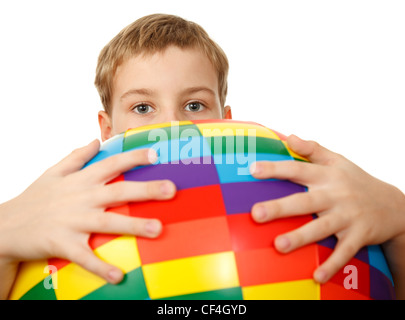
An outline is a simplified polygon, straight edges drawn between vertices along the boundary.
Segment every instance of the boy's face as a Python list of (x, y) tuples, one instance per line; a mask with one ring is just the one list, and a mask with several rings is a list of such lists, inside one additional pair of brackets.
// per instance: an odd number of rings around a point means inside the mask
[(172, 45), (161, 53), (157, 53), (150, 55), (139, 55), (131, 58), (118, 67), (114, 80), (112, 99), (112, 109), (110, 117), (105, 111), (99, 111), (99, 122), (103, 141), (128, 129), (150, 124), (165, 122), (186, 120), (231, 118), (230, 106), (225, 107), (222, 111), (219, 98), (217, 73), (208, 58), (199, 49), (181, 49)]

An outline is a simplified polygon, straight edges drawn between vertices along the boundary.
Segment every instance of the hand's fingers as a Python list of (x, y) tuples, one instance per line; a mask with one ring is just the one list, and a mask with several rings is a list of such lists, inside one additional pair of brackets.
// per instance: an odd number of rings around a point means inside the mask
[(48, 168), (48, 172), (50, 172), (64, 176), (79, 170), (98, 153), (100, 145), (99, 140), (94, 140), (89, 144), (81, 148), (76, 149), (58, 163), (49, 169)]
[(275, 240), (275, 246), (277, 250), (283, 253), (287, 253), (309, 244), (314, 243), (335, 234), (339, 231), (344, 227), (344, 223), (342, 219), (336, 218), (338, 216), (331, 214), (327, 214), (312, 221), (307, 223), (299, 228), (284, 234), (278, 236)]
[(80, 172), (81, 176), (84, 181), (88, 181), (96, 183), (105, 183), (113, 179), (123, 173), (138, 166), (145, 165), (149, 165), (155, 162), (157, 158), (156, 152), (151, 149), (139, 149), (121, 153), (110, 157), (95, 163), (87, 167)]
[(161, 221), (154, 219), (148, 219), (132, 217), (127, 216), (114, 213), (104, 212), (106, 213), (94, 213), (87, 215), (86, 220), (81, 227), (87, 231), (94, 233), (121, 234), (125, 234), (151, 238), (156, 238), (161, 232), (162, 228)]
[(326, 165), (335, 160), (339, 155), (335, 153), (318, 144), (317, 142), (311, 141), (306, 141), (301, 139), (294, 135), (290, 135), (287, 139), (287, 143), (290, 148), (295, 152), (300, 155), (308, 159), (311, 163), (322, 164)]
[(175, 195), (176, 187), (173, 182), (166, 180), (161, 180), (157, 181), (148, 181), (144, 182), (130, 181), (121, 181), (99, 187), (96, 193), (92, 193), (92, 197), (96, 204), (102, 208), (108, 207), (112, 207), (124, 204), (130, 202), (152, 200), (166, 200), (170, 199)]
[(327, 210), (330, 206), (330, 200), (326, 193), (321, 190), (297, 193), (278, 199), (256, 203), (252, 208), (252, 217), (257, 222), (267, 222), (276, 219), (308, 214), (317, 213)]
[(351, 234), (351, 235), (339, 240), (335, 248), (332, 253), (324, 263), (315, 270), (314, 275), (314, 280), (320, 283), (325, 283), (337, 273), (341, 268), (345, 266), (352, 257), (354, 257), (359, 250), (363, 245), (358, 245), (362, 243), (359, 234)]
[(284, 180), (289, 180), (293, 182), (307, 186), (325, 180), (325, 169), (321, 166), (314, 164), (305, 162), (293, 161), (259, 161), (252, 164), (250, 168), (251, 174), (258, 179), (265, 179), (272, 178)]
[(118, 284), (123, 278), (123, 272), (118, 268), (101, 260), (101, 259), (97, 257), (91, 249), (78, 245), (68, 258), (71, 261), (79, 265), (90, 272), (99, 276), (104, 279), (110, 283), (114, 284)]

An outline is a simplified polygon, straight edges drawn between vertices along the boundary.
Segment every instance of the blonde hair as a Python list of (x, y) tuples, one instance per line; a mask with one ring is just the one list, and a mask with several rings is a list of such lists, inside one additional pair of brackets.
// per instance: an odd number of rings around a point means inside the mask
[(227, 57), (221, 48), (213, 41), (202, 27), (195, 23), (183, 19), (177, 16), (162, 14), (155, 14), (142, 17), (126, 27), (122, 30), (104, 47), (100, 53), (96, 70), (95, 84), (101, 99), (104, 108), (107, 113), (111, 115), (111, 101), (113, 86), (113, 79), (118, 66), (125, 62), (128, 59), (139, 54), (151, 54), (164, 51), (169, 46), (173, 45), (183, 48), (199, 48), (204, 52), (216, 70), (218, 78), (218, 89), (221, 106), (224, 107), (227, 91), (227, 79), (229, 66)]

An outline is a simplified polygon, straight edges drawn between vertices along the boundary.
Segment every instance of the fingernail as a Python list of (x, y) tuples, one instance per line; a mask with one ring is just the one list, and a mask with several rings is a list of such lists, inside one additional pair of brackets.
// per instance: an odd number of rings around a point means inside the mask
[(306, 140), (301, 139), (301, 138), (294, 134), (290, 134), (292, 135), (288, 136), (299, 141), (303, 142)]
[(148, 233), (153, 234), (155, 234), (159, 232), (161, 227), (160, 228), (160, 223), (154, 220), (150, 220), (152, 221), (148, 221), (145, 225), (145, 229)]
[(256, 220), (256, 221), (260, 222), (265, 220), (267, 215), (266, 210), (266, 208), (262, 205), (257, 205), (254, 209), (253, 214)]
[(261, 170), (260, 165), (256, 163), (253, 163), (250, 167), (250, 171), (251, 175), (258, 174), (260, 174)]
[(157, 161), (158, 157), (156, 151), (153, 149), (149, 149), (148, 152), (148, 158), (149, 162), (153, 164), (154, 163)]
[(325, 270), (319, 269), (321, 270), (316, 270), (314, 276), (315, 281), (319, 283), (323, 283), (326, 282), (327, 278), (327, 274)]
[(123, 276), (123, 275), (122, 271), (115, 269), (113, 269), (109, 271), (107, 277), (108, 275), (109, 280), (114, 283), (118, 283), (122, 280)]
[(286, 237), (282, 236), (278, 237), (277, 237), (275, 241), (275, 245), (277, 249), (278, 250), (283, 252), (287, 250), (288, 250), (291, 245), (291, 244), (290, 240)]
[(164, 182), (160, 185), (160, 189), (163, 195), (172, 195), (174, 193), (175, 189), (173, 184), (169, 182)]

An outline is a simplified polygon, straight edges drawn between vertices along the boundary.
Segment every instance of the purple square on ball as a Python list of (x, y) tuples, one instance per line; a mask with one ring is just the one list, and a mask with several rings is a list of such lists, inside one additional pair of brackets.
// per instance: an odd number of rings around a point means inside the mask
[(180, 160), (173, 163), (165, 163), (140, 167), (124, 173), (125, 181), (146, 181), (167, 179), (172, 181), (176, 186), (178, 190), (208, 185), (219, 184), (219, 179), (215, 164), (214, 164), (211, 156), (189, 159), (185, 161)]

